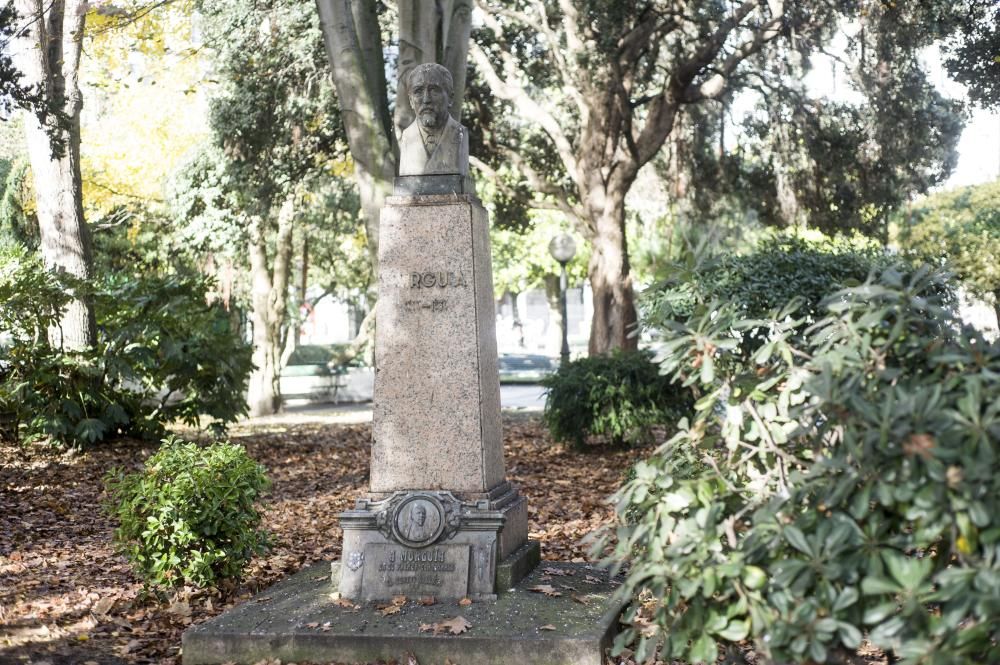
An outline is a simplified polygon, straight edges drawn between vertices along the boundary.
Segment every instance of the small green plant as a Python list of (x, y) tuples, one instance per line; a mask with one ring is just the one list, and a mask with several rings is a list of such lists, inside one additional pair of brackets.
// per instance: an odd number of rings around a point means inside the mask
[(687, 391), (673, 384), (671, 379), (661, 375), (649, 352), (617, 352), (611, 355), (583, 358), (567, 363), (541, 382), (548, 389), (544, 417), (552, 436), (559, 441), (570, 442), (578, 448), (584, 447), (589, 437), (603, 437), (616, 445), (641, 443), (650, 439), (652, 426), (672, 423), (690, 410), (691, 402)]
[(106, 474), (105, 483), (109, 497), (104, 509), (120, 523), (114, 535), (117, 546), (127, 556), (140, 578), (154, 586), (168, 587), (184, 583), (206, 586), (223, 579), (238, 577), (253, 555), (263, 553), (269, 547), (269, 536), (259, 528), (262, 517), (254, 505), (269, 485), (264, 467), (248, 456), (243, 446), (222, 442), (201, 446), (172, 437), (164, 440), (162, 447), (146, 461), (141, 471), (129, 474), (117, 468)]
[[(217, 436), (246, 409), (243, 394), (252, 365), (249, 348), (230, 327), (229, 318), (220, 306), (206, 303), (210, 280), (190, 272), (136, 277), (109, 275), (88, 285), (46, 269), (37, 254), (15, 243), (1, 242), (0, 247), (0, 438), (29, 440), (46, 439), (56, 444), (87, 445), (124, 435), (152, 438), (163, 436), (165, 423), (178, 420), (195, 427), (207, 415)], [(97, 345), (81, 351), (69, 351), (49, 343), (49, 330), (59, 324), (60, 313), (73, 292), (86, 294), (94, 304), (98, 328)]]

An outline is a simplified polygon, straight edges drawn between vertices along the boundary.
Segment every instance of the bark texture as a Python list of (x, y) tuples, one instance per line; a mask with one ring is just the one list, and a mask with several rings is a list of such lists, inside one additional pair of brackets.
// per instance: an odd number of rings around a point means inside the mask
[(275, 414), (280, 408), (279, 380), (282, 363), (283, 337), (283, 325), (286, 319), (286, 296), (289, 282), (295, 210), (295, 198), (291, 196), (283, 203), (278, 215), (278, 225), (273, 262), (269, 270), (267, 235), (264, 228), (265, 220), (259, 216), (251, 217), (248, 227), (248, 250), (251, 267), (252, 329), (253, 362), (255, 367), (249, 379), (247, 402), (250, 416)]
[[(37, 87), (50, 108), (61, 112), (40, 117), (33, 113), (25, 113), (25, 131), (30, 163), (34, 179), (42, 255), (46, 265), (54, 270), (63, 271), (85, 282), (92, 278), (92, 254), (90, 234), (83, 215), (80, 161), (80, 113), (83, 103), (78, 81), (78, 74), (87, 7), (86, 0), (16, 0), (16, 9), (29, 26), (20, 40), (17, 63), (25, 84)], [(69, 350), (80, 350), (92, 346), (97, 341), (93, 307), (84, 297), (71, 300), (62, 316), (59, 325), (49, 332), (50, 342), (55, 346)]]

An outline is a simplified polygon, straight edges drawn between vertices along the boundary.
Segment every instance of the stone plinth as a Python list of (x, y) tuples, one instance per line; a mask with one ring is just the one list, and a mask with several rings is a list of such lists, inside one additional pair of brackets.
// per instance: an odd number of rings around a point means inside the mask
[[(249, 664), (276, 658), (284, 662), (307, 662), (370, 663), (378, 660), (407, 662), (406, 653), (413, 654), (419, 663), (458, 663), (465, 665), (602, 665), (604, 649), (609, 647), (623, 603), (613, 596), (618, 583), (587, 564), (546, 563), (496, 601), (460, 606), (455, 600), (422, 607), (410, 597), (398, 613), (383, 616), (375, 603), (361, 603), (357, 609), (336, 604), (326, 564), (318, 564), (294, 575), (233, 610), (183, 633), (183, 665)], [(472, 626), (459, 636), (420, 630), (421, 625), (429, 626), (460, 615)], [(555, 585), (563, 595), (554, 598), (528, 590), (538, 584)], [(564, 574), (548, 580), (545, 568), (557, 568)]]
[[(495, 599), (497, 570), (527, 543), (527, 510), (525, 500), (505, 478), (502, 449), (494, 306), (488, 220), (485, 210), (472, 193), (391, 196), (380, 216), (379, 278), (375, 341), (375, 375), (370, 493), (340, 517), (344, 532), (343, 567), (338, 591), (345, 597), (363, 600), (386, 599), (399, 595)], [(422, 190), (438, 180), (452, 176), (419, 176)]]

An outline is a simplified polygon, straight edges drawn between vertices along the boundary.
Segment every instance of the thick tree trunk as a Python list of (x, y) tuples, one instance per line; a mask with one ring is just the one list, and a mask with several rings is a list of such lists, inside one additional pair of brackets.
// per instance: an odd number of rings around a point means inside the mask
[[(92, 252), (90, 235), (83, 214), (80, 162), (80, 113), (82, 101), (77, 78), (87, 4), (80, 0), (55, 0), (43, 4), (40, 0), (17, 0), (19, 14), (29, 19), (29, 26), (17, 52), (19, 69), (24, 76), (24, 83), (41, 89), (50, 105), (65, 114), (61, 122), (49, 114), (44, 120), (31, 113), (25, 113), (25, 129), (29, 158), (34, 178), (42, 255), (47, 266), (89, 283), (92, 278)], [(78, 350), (92, 346), (97, 339), (92, 305), (85, 297), (70, 301), (62, 316), (58, 327), (50, 331), (50, 343), (60, 348)]]
[(605, 209), (595, 214), (593, 222), (596, 232), (591, 239), (592, 249), (589, 271), (594, 307), (588, 350), (590, 356), (607, 354), (616, 349), (635, 350), (638, 340), (636, 328), (637, 316), (631, 277), (625, 226), (624, 191), (608, 193)]
[(250, 376), (247, 399), (250, 416), (258, 416), (276, 413), (280, 406), (279, 378), (281, 369), (282, 337), (281, 333), (287, 317), (286, 305), (292, 247), (294, 212), (294, 199), (290, 195), (279, 212), (273, 267), (269, 268), (268, 264), (266, 235), (264, 229), (265, 220), (258, 216), (251, 217), (249, 228), (249, 255), (251, 267), (252, 291), (252, 337), (254, 370)]

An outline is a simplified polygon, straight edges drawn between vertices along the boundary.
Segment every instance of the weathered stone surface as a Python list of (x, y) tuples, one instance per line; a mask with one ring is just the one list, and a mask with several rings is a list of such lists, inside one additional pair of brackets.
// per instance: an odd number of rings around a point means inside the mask
[[(183, 665), (208, 665), (229, 662), (250, 664), (269, 657), (288, 662), (322, 662), (365, 663), (396, 658), (405, 663), (404, 653), (410, 652), (422, 663), (443, 663), (447, 659), (462, 665), (601, 665), (603, 650), (609, 644), (623, 604), (612, 597), (618, 583), (608, 580), (605, 572), (583, 564), (545, 563), (512, 590), (492, 602), (479, 602), (463, 607), (452, 601), (424, 607), (408, 600), (399, 613), (383, 616), (374, 603), (365, 603), (358, 611), (336, 605), (326, 564), (317, 564), (280, 583), (242, 605), (210, 621), (188, 629), (183, 636)], [(431, 625), (457, 616), (463, 616), (472, 626), (463, 634), (451, 635), (420, 631), (420, 625)], [(563, 594), (558, 598), (528, 591), (539, 583), (553, 585)], [(544, 581), (540, 579), (550, 567), (570, 574)]]
[(445, 598), (463, 598), (468, 594), (469, 580), (470, 546), (466, 544), (453, 544), (437, 545), (422, 549), (414, 549), (391, 543), (368, 543), (364, 550), (365, 565), (362, 580), (362, 600), (375, 600), (389, 598), (397, 595), (434, 596)]
[(475, 195), (475, 185), (468, 175), (448, 174), (433, 174), (431, 175), (416, 175), (396, 177), (394, 181), (394, 194), (406, 196), (431, 194), (436, 195), (465, 194)]
[(509, 592), (540, 563), (540, 543), (536, 541), (527, 541), (526, 543), (499, 562), (497, 566), (495, 586), (498, 594)]
[(366, 599), (387, 599), (399, 594), (399, 578), (380, 558), (381, 564), (375, 562), (372, 557), (394, 552), (397, 558), (436, 559), (443, 546), (465, 546), (465, 563), (456, 562), (454, 553), (449, 554), (444, 565), (423, 566), (436, 572), (411, 581), (420, 594), (448, 598), (468, 597), (483, 600), (495, 597), (495, 581), (498, 561), (527, 541), (526, 501), (509, 483), (501, 483), (487, 498), (474, 501), (461, 501), (449, 492), (399, 492), (379, 501), (359, 499), (354, 509), (341, 514), (341, 525), (344, 531), (343, 552), (345, 564), (338, 588), (344, 597)]
[(470, 195), (390, 197), (381, 215), (379, 252), (380, 262), (375, 349), (376, 373), (373, 412), (373, 440), (370, 489), (375, 494), (405, 490), (447, 490), (460, 495), (483, 494), (503, 482), (504, 476), (500, 433), (499, 382), (496, 361), (495, 319), (487, 215), (478, 201)]

